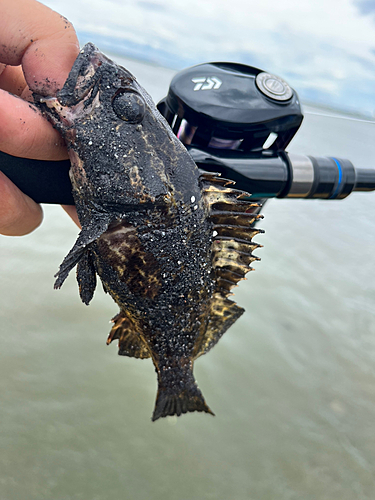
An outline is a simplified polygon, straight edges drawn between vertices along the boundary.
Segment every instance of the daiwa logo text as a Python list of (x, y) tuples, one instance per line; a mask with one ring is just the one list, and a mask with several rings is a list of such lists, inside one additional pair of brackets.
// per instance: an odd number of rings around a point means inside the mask
[(222, 81), (216, 77), (197, 77), (192, 79), (192, 82), (195, 83), (194, 90), (193, 88), (194, 91), (205, 90), (219, 89), (222, 84)]

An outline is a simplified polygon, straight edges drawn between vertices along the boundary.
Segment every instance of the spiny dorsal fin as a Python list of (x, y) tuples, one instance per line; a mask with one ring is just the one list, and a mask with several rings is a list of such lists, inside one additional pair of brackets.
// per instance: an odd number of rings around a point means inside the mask
[(196, 341), (193, 355), (195, 359), (206, 353), (218, 342), (221, 337), (234, 322), (243, 314), (244, 310), (235, 303), (222, 295), (221, 293), (214, 293), (214, 294), (210, 301), (209, 306), (208, 318), (207, 323), (202, 325), (200, 334)]
[(251, 252), (262, 245), (252, 242), (252, 237), (264, 231), (252, 227), (252, 223), (263, 217), (257, 213), (260, 205), (247, 199), (250, 195), (246, 192), (234, 189), (230, 187), (234, 182), (220, 177), (216, 174), (206, 172), (201, 175), (200, 179), (202, 194), (209, 211), (209, 215), (213, 226), (212, 265), (215, 271), (216, 285), (216, 292), (220, 293), (225, 297), (231, 294), (231, 290), (240, 280), (245, 279), (245, 274), (251, 270), (250, 264), (255, 260), (261, 260)]
[(107, 342), (108, 346), (113, 340), (118, 339), (119, 355), (138, 358), (145, 359), (150, 357), (150, 353), (146, 343), (139, 334), (135, 324), (130, 317), (125, 314), (127, 313), (120, 312), (111, 320), (114, 324), (108, 337)]

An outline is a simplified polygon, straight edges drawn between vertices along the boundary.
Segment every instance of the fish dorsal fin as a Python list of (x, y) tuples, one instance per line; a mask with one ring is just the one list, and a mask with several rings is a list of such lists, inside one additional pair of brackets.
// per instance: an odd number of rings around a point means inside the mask
[(244, 309), (240, 307), (234, 302), (223, 296), (219, 293), (214, 293), (209, 303), (209, 309), (206, 323), (202, 325), (201, 331), (196, 341), (193, 355), (194, 359), (208, 352), (219, 340), (227, 330), (243, 313)]
[(200, 177), (200, 182), (202, 194), (209, 211), (209, 216), (213, 226), (212, 265), (215, 273), (216, 291), (226, 298), (231, 293), (231, 289), (241, 280), (245, 279), (245, 274), (252, 270), (250, 264), (260, 258), (252, 254), (253, 250), (262, 246), (252, 241), (253, 235), (265, 232), (252, 226), (255, 221), (263, 217), (256, 212), (260, 205), (248, 200), (249, 193), (228, 187), (235, 182), (219, 177), (220, 174), (203, 173)]
[(132, 318), (125, 313), (121, 311), (111, 320), (114, 324), (108, 337), (107, 342), (108, 346), (113, 340), (118, 339), (119, 355), (138, 358), (145, 359), (150, 357), (150, 353), (146, 343), (137, 331), (136, 325)]
[(237, 285), (238, 281), (245, 279), (245, 274), (251, 270), (250, 263), (260, 259), (253, 255), (251, 251), (262, 246), (252, 241), (254, 235), (265, 232), (254, 227), (253, 223), (263, 217), (256, 212), (260, 205), (248, 200), (249, 194), (229, 187), (235, 182), (219, 177), (220, 174), (203, 173), (200, 178), (200, 184), (203, 198), (206, 204), (213, 227), (212, 264), (216, 286), (206, 313), (206, 322), (202, 321), (202, 327), (195, 346), (194, 358), (197, 358), (210, 350), (227, 330), (242, 314), (244, 310), (228, 298), (233, 287)]

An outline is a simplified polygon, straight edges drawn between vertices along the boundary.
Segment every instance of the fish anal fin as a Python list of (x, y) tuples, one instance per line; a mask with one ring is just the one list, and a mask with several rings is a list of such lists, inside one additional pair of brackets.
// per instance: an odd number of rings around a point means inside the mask
[(243, 313), (244, 309), (240, 307), (234, 302), (225, 297), (220, 293), (216, 292), (211, 299), (209, 305), (208, 318), (206, 324), (202, 324), (202, 328), (195, 345), (194, 354), (194, 359), (208, 352), (213, 347), (214, 347), (222, 336), (230, 327)]
[(108, 346), (113, 340), (117, 339), (119, 349), (118, 354), (124, 356), (132, 357), (140, 359), (145, 359), (150, 357), (150, 353), (146, 343), (140, 334), (139, 329), (137, 324), (130, 316), (123, 312), (122, 311), (111, 320), (114, 324), (108, 337), (107, 342)]

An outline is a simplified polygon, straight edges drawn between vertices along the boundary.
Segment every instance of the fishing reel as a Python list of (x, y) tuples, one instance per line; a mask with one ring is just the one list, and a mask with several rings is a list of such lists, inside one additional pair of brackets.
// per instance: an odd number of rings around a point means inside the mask
[(250, 66), (233, 63), (219, 62), (202, 64), (181, 71), (172, 79), (167, 96), (159, 102), (158, 107), (179, 139), (184, 143), (194, 160), (201, 169), (221, 173), (224, 177), (236, 181), (236, 188), (252, 193), (252, 198), (261, 199), (276, 197), (339, 199), (345, 198), (353, 191), (369, 191), (375, 189), (375, 170), (355, 168), (348, 159), (306, 156), (286, 153), (285, 149), (298, 130), (303, 120), (302, 110), (297, 93), (281, 78)]
[[(298, 95), (283, 79), (247, 65), (223, 62), (202, 64), (184, 70), (175, 75), (170, 85), (167, 96), (159, 102), (158, 109), (164, 116), (177, 136), (187, 148), (199, 168), (206, 171), (219, 172), (223, 177), (236, 181), (236, 188), (251, 193), (251, 198), (264, 201), (272, 197), (343, 199), (353, 191), (375, 191), (375, 170), (355, 168), (348, 159), (306, 156), (287, 153), (285, 149), (300, 127), (303, 117)], [(0, 151), (0, 169), (26, 194), (39, 203), (74, 204), (69, 176), (70, 161), (55, 162), (34, 160), (14, 157)]]

